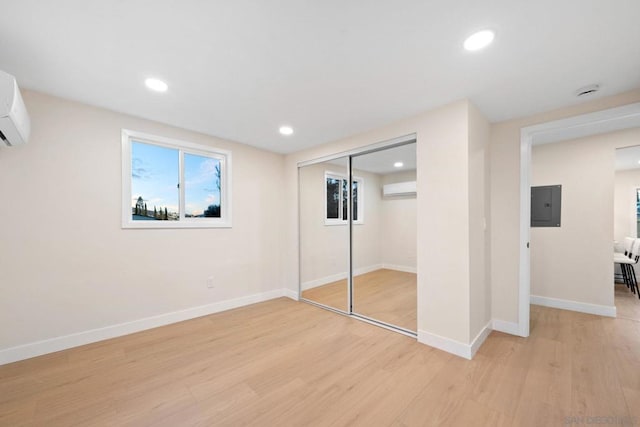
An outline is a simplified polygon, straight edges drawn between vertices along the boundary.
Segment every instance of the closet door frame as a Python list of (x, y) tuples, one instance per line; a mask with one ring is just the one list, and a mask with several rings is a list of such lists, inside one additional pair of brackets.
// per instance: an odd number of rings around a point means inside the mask
[[(417, 135), (413, 133), (407, 135), (357, 148), (304, 161), (298, 162), (297, 166), (298, 170), (298, 289), (299, 300), (344, 315), (412, 337), (417, 337), (417, 332), (409, 330), (393, 325), (353, 312), (353, 217), (352, 213), (353, 193), (351, 183), (353, 179), (352, 166), (352, 159), (355, 157), (417, 142)], [(301, 240), (301, 209), (300, 202), (301, 198), (300, 169), (304, 167), (334, 160), (347, 157), (348, 163), (347, 174), (349, 178), (348, 205), (348, 241), (347, 288), (347, 312), (302, 297)]]

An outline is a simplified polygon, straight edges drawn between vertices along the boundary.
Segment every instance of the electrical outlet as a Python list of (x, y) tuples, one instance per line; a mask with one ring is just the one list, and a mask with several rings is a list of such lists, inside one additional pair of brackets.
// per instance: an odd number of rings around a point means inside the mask
[(210, 289), (214, 287), (214, 279), (211, 275), (210, 277), (208, 277), (206, 282), (207, 286), (207, 288), (211, 288)]

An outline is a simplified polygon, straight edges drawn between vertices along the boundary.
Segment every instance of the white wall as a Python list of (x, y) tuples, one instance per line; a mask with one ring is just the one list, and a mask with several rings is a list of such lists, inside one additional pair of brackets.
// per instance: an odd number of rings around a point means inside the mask
[(488, 264), (490, 259), (490, 251), (487, 225), (490, 215), (488, 199), (490, 193), (488, 189), (489, 171), (489, 157), (487, 153), (489, 141), (489, 124), (475, 106), (470, 105), (469, 112), (469, 177), (469, 243), (470, 253), (469, 264), (470, 286), (470, 297), (472, 302), (470, 306), (470, 339), (474, 339), (481, 332), (491, 318), (491, 290)]
[(490, 160), (491, 168), (490, 181), (491, 219), (490, 223), (491, 249), (491, 291), (492, 299), (491, 306), (493, 319), (516, 324), (518, 320), (519, 270), (520, 238), (519, 234), (520, 216), (519, 206), (520, 190), (520, 131), (524, 127), (632, 103), (640, 101), (640, 89), (622, 94), (543, 113), (532, 116), (490, 125)]
[[(24, 97), (34, 128), (30, 142), (26, 146), (0, 149), (0, 192), (3, 201), (0, 216), (0, 350), (48, 339), (232, 299), (267, 293), (282, 288), (280, 231), (283, 227), (283, 156), (231, 142), (25, 90)], [(167, 229), (163, 230), (121, 229), (121, 128), (125, 128), (231, 150), (233, 157), (233, 229)], [(206, 289), (207, 276), (214, 276), (215, 289)]]
[(616, 171), (614, 179), (614, 238), (621, 246), (625, 237), (637, 237), (636, 198), (636, 191), (640, 186), (640, 169)]

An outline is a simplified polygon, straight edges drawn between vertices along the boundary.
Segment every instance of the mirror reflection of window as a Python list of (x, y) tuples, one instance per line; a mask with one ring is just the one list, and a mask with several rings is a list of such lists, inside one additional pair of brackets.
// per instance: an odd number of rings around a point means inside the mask
[[(344, 224), (348, 224), (348, 206), (349, 202), (348, 185), (348, 179), (344, 176), (328, 171), (325, 174), (326, 196), (326, 215), (327, 225)], [(358, 190), (362, 188), (363, 178), (354, 176), (352, 184), (353, 197), (354, 209), (353, 207), (354, 222), (358, 224), (363, 223), (359, 214), (362, 210), (362, 202), (358, 197)]]
[(326, 186), (327, 190), (326, 195), (326, 219), (338, 219), (340, 211), (340, 196), (341, 180), (331, 177), (326, 177)]

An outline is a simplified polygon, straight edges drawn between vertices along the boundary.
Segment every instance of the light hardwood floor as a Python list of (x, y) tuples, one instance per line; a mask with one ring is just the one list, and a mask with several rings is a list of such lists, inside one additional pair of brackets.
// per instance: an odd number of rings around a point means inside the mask
[[(413, 331), (417, 331), (417, 287), (416, 274), (386, 269), (381, 269), (354, 277), (353, 311), (359, 314)], [(344, 311), (347, 307), (347, 283), (346, 279), (303, 291), (302, 296), (313, 301)]]
[(617, 318), (625, 318), (633, 320), (640, 320), (640, 299), (635, 295), (623, 284), (615, 284), (615, 303), (617, 311)]
[(535, 306), (531, 306), (531, 337), (524, 339), (493, 332), (471, 362), (418, 343), (414, 339), (309, 305), (282, 298), (0, 367), (0, 425), (5, 426), (240, 426), (416, 426), (439, 425), (466, 426), (527, 426), (578, 425), (587, 425), (584, 417), (618, 417), (611, 420), (640, 423), (640, 322), (624, 318), (614, 319)]

